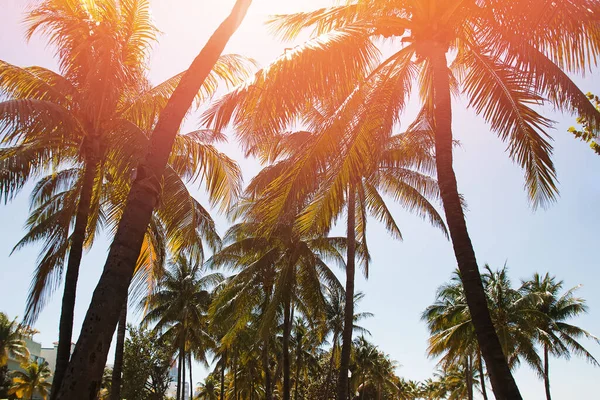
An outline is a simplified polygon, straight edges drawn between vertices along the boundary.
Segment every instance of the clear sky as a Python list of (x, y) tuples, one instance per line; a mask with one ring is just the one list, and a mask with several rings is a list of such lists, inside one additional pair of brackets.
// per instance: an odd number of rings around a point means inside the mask
[[(537, 272), (549, 272), (564, 280), (567, 287), (583, 284), (578, 294), (587, 300), (591, 312), (573, 322), (600, 336), (600, 264), (598, 256), (599, 243), (600, 158), (566, 131), (575, 118), (554, 113), (552, 109), (545, 109), (545, 114), (557, 122), (553, 131), (556, 165), (560, 182), (561, 198), (545, 210), (531, 210), (523, 187), (523, 176), (519, 168), (507, 158), (504, 144), (492, 134), (482, 121), (456, 100), (454, 118), (454, 131), (461, 145), (456, 151), (455, 164), (460, 189), (468, 203), (467, 221), (480, 265), (487, 263), (497, 268), (507, 263), (515, 284)], [(435, 289), (448, 279), (456, 265), (450, 244), (440, 233), (396, 206), (391, 206), (406, 238), (402, 243), (389, 239), (382, 226), (372, 222), (368, 236), (373, 260), (369, 282), (359, 277), (358, 288), (366, 293), (360, 309), (376, 314), (365, 325), (373, 334), (372, 340), (402, 365), (397, 373), (407, 378), (421, 380), (431, 376), (436, 362), (426, 358), (427, 327), (419, 320), (420, 314), (434, 299)], [(233, 3), (233, 0), (152, 0), (153, 13), (157, 26), (163, 33), (152, 57), (150, 75), (152, 83), (158, 83), (186, 68)], [(26, 296), (38, 249), (31, 247), (9, 256), (12, 248), (21, 236), (28, 209), (28, 193), (26, 189), (12, 204), (0, 206), (0, 309), (12, 317), (23, 315)], [(271, 38), (262, 23), (269, 14), (315, 8), (332, 4), (334, 0), (255, 0), (248, 17), (227, 48), (226, 52), (243, 54), (254, 58), (264, 65), (290, 46)], [(38, 36), (26, 44), (23, 38), (22, 16), (26, 2), (22, 0), (0, 0), (0, 59), (22, 66), (39, 65), (56, 69), (51, 51)], [(550, 364), (553, 395), (557, 399), (597, 399), (600, 371), (579, 358), (568, 361), (552, 359)], [(75, 316), (75, 335), (77, 335), (106, 256), (107, 241), (102, 238), (83, 260)], [(38, 320), (36, 328), (41, 332), (36, 338), (48, 347), (57, 339), (60, 298), (60, 288)], [(517, 371), (516, 376), (524, 398), (530, 400), (544, 400), (543, 384), (526, 365)], [(238, 159), (248, 180), (258, 171), (258, 163), (243, 159), (233, 142), (224, 150)], [(578, 82), (585, 90), (600, 93), (598, 70)], [(595, 357), (600, 357), (600, 346), (584, 341)], [(228, 227), (223, 217), (216, 217), (221, 233)], [(193, 115), (185, 127), (194, 128), (199, 122)], [(194, 383), (204, 377), (201, 370), (194, 375)], [(203, 200), (202, 190), (194, 188), (198, 198)]]

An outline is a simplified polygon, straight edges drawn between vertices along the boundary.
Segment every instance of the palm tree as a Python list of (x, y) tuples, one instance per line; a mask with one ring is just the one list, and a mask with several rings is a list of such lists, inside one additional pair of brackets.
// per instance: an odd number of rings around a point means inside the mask
[[(159, 177), (163, 174), (173, 143), (182, 121), (194, 98), (210, 73), (229, 39), (243, 19), (252, 0), (238, 0), (231, 13), (220, 26), (188, 70), (182, 76), (165, 108), (161, 113), (150, 140), (149, 151), (145, 160), (138, 168), (113, 244), (109, 253), (104, 271), (83, 324), (82, 332), (71, 361), (71, 367), (61, 387), (58, 399), (85, 397), (91, 385), (93, 391), (98, 390), (102, 369), (98, 365), (105, 361), (110, 341), (127, 295), (127, 290), (132, 277), (144, 234), (150, 221), (153, 210), (157, 204)], [(212, 176), (210, 182), (212, 198), (224, 200), (224, 205), (235, 196), (223, 184), (223, 177)], [(90, 358), (90, 354), (97, 352), (99, 357)], [(104, 316), (101, 320), (95, 317), (100, 314)]]
[(14, 355), (17, 359), (26, 360), (29, 358), (29, 352), (23, 339), (26, 332), (23, 325), (16, 323), (17, 319), (10, 321), (5, 313), (0, 312), (0, 367), (6, 366), (10, 355)]
[[(6, 123), (2, 142), (11, 146), (2, 149), (0, 160), (3, 166), (0, 187), (6, 200), (14, 197), (27, 181), (52, 168), (52, 174), (40, 180), (32, 197), (32, 213), (28, 223), (29, 231), (15, 248), (40, 240), (45, 240), (44, 255), (40, 259), (28, 301), (26, 320), (32, 323), (60, 280), (63, 264), (67, 262), (55, 386), (59, 385), (70, 354), (73, 311), (77, 278), (83, 248), (91, 246), (100, 220), (111, 216), (115, 225), (121, 212), (101, 209), (108, 203), (105, 198), (106, 185), (120, 182), (129, 188), (130, 171), (138, 162), (146, 147), (148, 131), (182, 76), (178, 75), (151, 89), (142, 74), (148, 51), (154, 40), (155, 29), (151, 22), (147, 1), (123, 4), (119, 12), (102, 6), (99, 0), (82, 12), (83, 4), (46, 1), (28, 15), (31, 36), (36, 30), (48, 34), (57, 46), (62, 63), (60, 75), (40, 67), (20, 68), (0, 61), (0, 88), (10, 99), (0, 104), (2, 120)], [(202, 150), (194, 142), (221, 140), (218, 136), (199, 131), (178, 138), (176, 156), (171, 158), (171, 166), (184, 177), (197, 176), (190, 165), (200, 166), (202, 158), (209, 159), (215, 155)], [(199, 92), (198, 100), (206, 98), (216, 89), (216, 79), (225, 75), (220, 69), (229, 68), (229, 80), (241, 66), (236, 58), (231, 56), (221, 59)], [(80, 53), (81, 49), (99, 49), (119, 53), (117, 58), (108, 55)], [(104, 29), (88, 29), (89, 20), (96, 20)], [(115, 63), (97, 63), (98, 56)], [(121, 56), (128, 60), (125, 66), (120, 65)], [(113, 206), (123, 207), (122, 202), (112, 201)], [(116, 81), (106, 84), (106, 76)], [(98, 45), (105, 42), (115, 48)], [(187, 167), (181, 158), (191, 161)], [(75, 44), (79, 50), (68, 47)]]
[(207, 313), (211, 302), (211, 297), (210, 289), (222, 281), (222, 274), (214, 273), (202, 275), (201, 264), (191, 264), (185, 255), (181, 255), (174, 260), (171, 268), (160, 281), (156, 292), (147, 301), (148, 310), (143, 320), (143, 325), (155, 324), (154, 328), (155, 332), (161, 332), (164, 340), (175, 345), (173, 353), (178, 354), (179, 360), (177, 399), (184, 400), (187, 396), (183, 389), (185, 381), (185, 365), (189, 356), (193, 355), (196, 359), (207, 364), (206, 351), (214, 347), (213, 340), (208, 331)]
[(45, 400), (49, 394), (51, 386), (50, 380), (52, 372), (46, 362), (41, 363), (37, 362), (28, 362), (21, 365), (22, 371), (17, 370), (12, 372), (13, 383), (10, 390), (10, 394), (15, 394), (18, 398), (33, 399), (35, 394), (37, 393)]
[(541, 372), (544, 380), (545, 390), (547, 400), (551, 400), (549, 369), (549, 355), (570, 359), (571, 353), (584, 357), (595, 366), (600, 366), (598, 362), (578, 340), (583, 337), (600, 343), (597, 337), (577, 326), (569, 324), (565, 321), (587, 312), (587, 307), (584, 299), (575, 297), (574, 293), (580, 286), (574, 287), (561, 294), (564, 285), (564, 281), (558, 281), (547, 273), (542, 276), (536, 272), (530, 280), (524, 281), (520, 290), (525, 296), (534, 296), (538, 299), (536, 306), (537, 311), (542, 314), (544, 318), (540, 319), (539, 330), (537, 338), (543, 349), (543, 368)]
[(206, 377), (202, 383), (199, 383), (198, 390), (198, 394), (197, 399), (202, 400), (219, 400), (218, 389), (218, 380), (211, 374)]
[[(481, 351), (467, 302), (460, 271), (454, 271), (450, 283), (443, 285), (438, 289), (435, 303), (427, 308), (421, 318), (427, 322), (430, 332), (428, 352), (431, 357), (443, 356), (440, 362), (440, 367), (445, 370), (451, 368), (464, 370), (467, 377), (471, 377), (477, 369), (479, 382), (468, 379), (469, 395), (473, 395), (472, 385), (477, 384), (486, 398), (484, 367), (481, 358)], [(489, 310), (503, 349), (511, 369), (516, 367), (522, 359), (537, 369), (541, 363), (535, 351), (534, 341), (536, 326), (535, 322), (539, 317), (539, 313), (531, 309), (532, 296), (523, 296), (511, 286), (506, 266), (495, 272), (486, 264), (483, 279)]]
[[(389, 136), (406, 104), (414, 81), (418, 82), (423, 108), (411, 130), (432, 133), (435, 145), (436, 167), (442, 200), (458, 266), (465, 281), (465, 289), (475, 328), (497, 399), (521, 399), (504, 355), (490, 316), (453, 169), (453, 150), (451, 90), (464, 94), (473, 108), (509, 146), (509, 154), (525, 171), (528, 191), (534, 205), (542, 205), (556, 197), (556, 180), (547, 130), (551, 122), (534, 110), (535, 105), (547, 100), (560, 110), (575, 111), (595, 126), (600, 126), (600, 114), (566, 74), (580, 74), (596, 62), (599, 46), (594, 19), (600, 5), (569, 2), (549, 5), (545, 0), (485, 1), (391, 0), (357, 0), (339, 6), (273, 18), (272, 27), (286, 39), (295, 39), (304, 28), (312, 27), (314, 36), (309, 42), (288, 52), (256, 76), (254, 83), (236, 90), (214, 105), (206, 120), (220, 127), (235, 119), (239, 135), (249, 149), (266, 136), (276, 134), (301, 116), (304, 124), (327, 132), (319, 143), (320, 153), (343, 154), (336, 138), (343, 137), (342, 145), (353, 142), (366, 149), (378, 134)], [(382, 58), (374, 43), (382, 37), (397, 47), (390, 57)], [(357, 176), (349, 173), (343, 175), (344, 188)], [(282, 178), (281, 199), (291, 192)], [(337, 104), (327, 117), (328, 104)]]
[[(329, 238), (318, 235), (297, 236), (288, 226), (280, 225), (273, 236), (267, 237), (259, 234), (259, 224), (251, 221), (235, 225), (229, 229), (225, 237), (226, 246), (209, 260), (211, 266), (227, 266), (239, 272), (220, 293), (212, 308), (213, 319), (229, 318), (232, 322), (229, 331), (223, 338), (223, 343), (228, 344), (239, 331), (246, 328), (255, 308), (262, 307), (260, 319), (259, 335), (266, 341), (270, 331), (278, 326), (282, 316), (282, 346), (283, 398), (289, 400), (291, 392), (289, 346), (292, 324), (292, 306), (297, 307), (305, 315), (316, 321), (323, 314), (325, 302), (322, 290), (323, 285), (340, 288), (339, 282), (326, 263), (329, 259), (343, 266), (344, 262), (340, 251), (345, 245), (345, 238)], [(270, 381), (267, 385), (267, 399), (270, 394)], [(268, 343), (264, 349), (268, 354)]]

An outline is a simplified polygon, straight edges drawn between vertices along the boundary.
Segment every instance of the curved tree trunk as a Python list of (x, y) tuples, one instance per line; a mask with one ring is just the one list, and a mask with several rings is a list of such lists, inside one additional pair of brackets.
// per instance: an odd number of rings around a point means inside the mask
[(430, 56), (433, 72), (434, 100), (434, 118), (436, 163), (439, 187), (448, 226), (461, 276), (468, 306), (480, 348), (487, 367), (494, 394), (497, 400), (522, 400), (521, 395), (512, 375), (490, 316), (486, 298), (474, 251), (467, 228), (460, 197), (458, 191), (456, 178), (453, 168), (453, 159), (452, 116), (449, 71), (447, 66), (446, 51), (441, 45), (432, 45)]
[(122, 375), (123, 361), (124, 348), (127, 319), (127, 304), (125, 304), (121, 312), (121, 313), (117, 329), (117, 339), (115, 353), (115, 359), (112, 374), (112, 378), (110, 396), (110, 400), (120, 400), (121, 398)]
[(98, 161), (94, 155), (88, 155), (86, 163), (76, 216), (74, 229), (72, 233), (65, 278), (59, 326), (59, 336), (55, 368), (50, 399), (53, 400), (57, 398), (59, 389), (67, 368), (71, 354), (73, 324), (77, 285), (80, 265), (83, 254), (83, 248), (85, 240), (95, 180), (98, 169)]
[(116, 327), (121, 309), (126, 300), (128, 289), (142, 245), (143, 239), (153, 211), (157, 203), (160, 189), (160, 180), (169, 157), (174, 141), (183, 119), (198, 92), (232, 35), (236, 31), (246, 14), (252, 0), (237, 0), (231, 13), (221, 24), (185, 73), (163, 111), (151, 136), (149, 153), (138, 169), (136, 179), (132, 185), (123, 214), (105, 264), (104, 271), (94, 292), (90, 306), (84, 320), (81, 333), (61, 386), (57, 399), (62, 400), (94, 400), (101, 385), (101, 378), (109, 349), (112, 335)]
[(354, 291), (355, 269), (355, 253), (356, 249), (355, 232), (356, 195), (354, 186), (352, 183), (348, 190), (348, 195), (347, 204), (348, 209), (347, 228), (347, 254), (345, 304), (344, 327), (342, 337), (342, 343), (340, 367), (337, 386), (337, 400), (346, 400), (348, 396), (348, 375), (350, 360), (354, 318)]
[(190, 382), (190, 400), (193, 400), (193, 384), (192, 365), (192, 352), (190, 351), (188, 355), (189, 372)]
[(285, 301), (284, 308), (283, 340), (282, 353), (283, 351), (283, 400), (290, 400), (291, 385), (290, 384), (290, 362), (289, 345), (291, 330), (291, 302), (288, 294)]
[(546, 398), (547, 400), (551, 400), (550, 384), (549, 375), (549, 353), (547, 345), (544, 345), (544, 382)]

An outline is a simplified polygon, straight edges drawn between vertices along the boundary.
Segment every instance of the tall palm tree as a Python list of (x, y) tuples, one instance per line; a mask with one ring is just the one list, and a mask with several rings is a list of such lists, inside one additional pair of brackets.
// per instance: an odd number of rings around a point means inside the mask
[(539, 331), (537, 338), (543, 350), (543, 367), (542, 372), (547, 400), (551, 400), (549, 368), (549, 361), (550, 355), (569, 359), (572, 353), (585, 358), (595, 366), (600, 366), (598, 362), (592, 355), (577, 339), (584, 338), (600, 343), (599, 339), (580, 327), (565, 322), (587, 312), (587, 307), (584, 299), (575, 297), (575, 292), (580, 286), (574, 287), (561, 294), (564, 285), (564, 281), (558, 281), (547, 273), (543, 275), (535, 273), (530, 280), (524, 281), (520, 290), (525, 296), (535, 296), (538, 300), (536, 304), (537, 311), (541, 313), (543, 318), (539, 319)]
[[(38, 181), (32, 200), (32, 214), (28, 222), (30, 230), (16, 247), (40, 240), (45, 241), (44, 254), (40, 259), (28, 301), (26, 320), (32, 323), (60, 281), (65, 262), (66, 268), (55, 387), (59, 385), (70, 354), (72, 325), (77, 277), (83, 249), (91, 247), (98, 226), (108, 217), (118, 218), (119, 212), (103, 210), (105, 185), (123, 183), (128, 190), (132, 167), (137, 165), (147, 146), (147, 137), (156, 117), (181, 78), (180, 74), (153, 88), (149, 87), (143, 74), (148, 51), (155, 38), (147, 1), (123, 1), (118, 11), (104, 6), (105, 1), (98, 0), (89, 4), (90, 14), (82, 4), (47, 1), (29, 13), (30, 35), (37, 31), (45, 33), (56, 46), (61, 62), (61, 75), (40, 67), (20, 68), (0, 61), (0, 88), (10, 99), (0, 104), (0, 117), (5, 123), (2, 141), (10, 147), (1, 149), (0, 162), (3, 166), (0, 187), (6, 200), (13, 197), (25, 183), (52, 168), (52, 174)], [(217, 78), (235, 75), (240, 66), (235, 57), (225, 57), (220, 60), (198, 94), (198, 101), (207, 98), (216, 88)], [(194, 147), (194, 141), (209, 141), (210, 136), (199, 131), (178, 139), (180, 158), (192, 158), (190, 165), (200, 166), (200, 158), (210, 159), (214, 155)], [(174, 163), (170, 164), (183, 176), (195, 176), (194, 172), (181, 161)], [(89, 20), (97, 21), (101, 29), (88, 27)], [(111, 62), (97, 63), (99, 57)], [(122, 209), (122, 202), (112, 202)], [(87, 48), (92, 54), (81, 52)]]
[(18, 359), (25, 360), (29, 358), (29, 352), (23, 339), (26, 332), (23, 326), (17, 322), (16, 318), (11, 321), (5, 313), (0, 312), (0, 367), (6, 366), (10, 355), (12, 355)]
[[(215, 104), (207, 119), (219, 127), (235, 119), (240, 138), (252, 149), (255, 142), (280, 131), (302, 116), (301, 123), (329, 132), (319, 142), (320, 153), (342, 154), (340, 143), (354, 142), (367, 149), (377, 132), (390, 135), (417, 81), (423, 107), (411, 129), (433, 133), (437, 175), (443, 204), (458, 266), (464, 278), (466, 295), (476, 331), (497, 399), (521, 399), (492, 323), (474, 251), (466, 225), (463, 207), (453, 167), (453, 147), (451, 90), (464, 94), (469, 104), (509, 146), (508, 153), (525, 171), (527, 188), (534, 205), (542, 205), (556, 197), (556, 179), (547, 132), (550, 122), (535, 110), (534, 106), (546, 100), (559, 109), (583, 115), (593, 126), (600, 127), (600, 114), (567, 75), (582, 73), (597, 61), (600, 48), (595, 19), (600, 5), (577, 2), (549, 3), (545, 0), (520, 0), (509, 2), (498, 0), (471, 1), (457, 0), (356, 0), (334, 7), (273, 18), (272, 27), (286, 39), (294, 39), (306, 28), (313, 28), (314, 37), (307, 43), (288, 52), (258, 74), (253, 84), (242, 87)], [(374, 43), (383, 37), (393, 48), (392, 56), (382, 58)], [(349, 167), (342, 180), (344, 189), (356, 178)], [(282, 178), (280, 192), (282, 200), (291, 192)], [(337, 104), (324, 120), (322, 111), (328, 112), (328, 104)], [(276, 210), (270, 210), (270, 218), (278, 217)], [(335, 141), (341, 136), (349, 140)]]
[(184, 399), (188, 396), (183, 389), (185, 381), (185, 365), (188, 361), (188, 357), (192, 355), (198, 360), (207, 364), (206, 352), (214, 346), (213, 340), (208, 331), (207, 313), (211, 302), (211, 288), (220, 283), (223, 278), (219, 273), (204, 274), (200, 264), (193, 264), (182, 254), (174, 260), (172, 267), (168, 270), (160, 281), (157, 290), (147, 302), (148, 310), (142, 321), (144, 325), (155, 324), (154, 331), (162, 333), (162, 337), (168, 342), (174, 344), (173, 352), (179, 356), (178, 385), (177, 399)]
[[(151, 218), (152, 212), (157, 203), (159, 178), (163, 173), (175, 138), (181, 123), (195, 96), (207, 78), (227, 43), (242, 21), (252, 0), (238, 0), (231, 13), (223, 22), (187, 71), (182, 75), (181, 79), (160, 116), (151, 136), (149, 151), (145, 160), (138, 169), (113, 244), (109, 253), (103, 275), (100, 280), (83, 324), (82, 332), (71, 361), (71, 367), (61, 387), (58, 399), (85, 397), (87, 392), (97, 392), (103, 368), (98, 365), (104, 363), (108, 351), (108, 347), (126, 297), (144, 235)], [(225, 199), (225, 204), (234, 197), (227, 187), (222, 186), (222, 177), (212, 176), (210, 181), (212, 199)], [(90, 359), (90, 354), (97, 352), (98, 356)], [(101, 313), (105, 316), (101, 319), (95, 317)]]
[(12, 372), (13, 383), (9, 392), (16, 395), (17, 397), (27, 399), (33, 399), (36, 393), (46, 400), (50, 392), (51, 385), (50, 380), (52, 372), (46, 362), (41, 363), (36, 361), (37, 362), (28, 362), (21, 365), (22, 371), (18, 370)]

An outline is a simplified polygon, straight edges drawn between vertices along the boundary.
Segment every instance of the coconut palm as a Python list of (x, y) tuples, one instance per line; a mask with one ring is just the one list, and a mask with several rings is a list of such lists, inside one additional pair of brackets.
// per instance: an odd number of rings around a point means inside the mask
[(25, 360), (29, 359), (29, 352), (23, 339), (26, 332), (25, 327), (18, 323), (16, 318), (11, 321), (5, 313), (0, 312), (0, 367), (6, 366), (10, 355), (18, 359)]
[(52, 372), (46, 362), (29, 362), (21, 364), (22, 371), (18, 370), (12, 372), (12, 377), (13, 383), (9, 392), (11, 394), (15, 394), (18, 398), (33, 399), (35, 394), (39, 394), (44, 400), (48, 397), (51, 386), (50, 380)]
[(211, 300), (211, 288), (220, 283), (223, 278), (221, 274), (216, 273), (204, 274), (200, 264), (193, 264), (182, 254), (174, 260), (171, 267), (160, 281), (157, 290), (147, 301), (148, 310), (143, 320), (143, 325), (154, 324), (154, 331), (161, 333), (164, 340), (175, 345), (173, 353), (178, 355), (179, 359), (177, 399), (185, 399), (187, 395), (183, 390), (185, 379), (185, 366), (191, 354), (197, 360), (208, 364), (206, 355), (207, 351), (214, 347), (214, 342), (208, 331), (207, 313)]
[[(104, 184), (116, 185), (119, 181), (128, 189), (132, 169), (144, 155), (148, 134), (156, 117), (181, 78), (180, 74), (154, 88), (149, 87), (143, 74), (149, 49), (153, 42), (155, 29), (151, 22), (147, 1), (123, 1), (118, 10), (103, 6), (104, 1), (98, 0), (87, 5), (72, 3), (46, 1), (29, 13), (30, 35), (38, 31), (48, 35), (57, 48), (61, 62), (61, 75), (40, 67), (19, 68), (4, 62), (0, 62), (0, 88), (10, 99), (1, 104), (1, 117), (4, 122), (2, 142), (10, 146), (2, 149), (0, 160), (3, 166), (0, 187), (6, 200), (14, 197), (27, 181), (52, 168), (52, 174), (39, 180), (32, 198), (32, 213), (28, 222), (29, 232), (17, 245), (16, 249), (34, 241), (43, 240), (45, 245), (28, 301), (26, 320), (32, 322), (60, 281), (63, 264), (67, 263), (56, 376), (53, 382), (59, 385), (69, 357), (76, 284), (82, 250), (91, 246), (97, 228), (105, 218), (113, 217), (114, 226), (121, 212), (101, 210), (101, 206), (106, 205)], [(199, 167), (200, 159), (210, 160), (215, 154), (209, 148), (209, 154), (193, 144), (202, 137), (208, 141), (210, 136), (202, 132), (196, 132), (179, 139), (180, 157), (192, 158), (192, 163)], [(204, 99), (214, 92), (218, 77), (234, 76), (240, 65), (235, 57), (221, 59), (199, 94), (198, 100)], [(179, 160), (179, 172), (190, 177), (195, 174)], [(123, 208), (123, 203), (112, 201), (113, 205)], [(96, 22), (101, 28), (87, 26)], [(111, 60), (98, 64), (97, 59)]]
[(524, 281), (520, 290), (525, 296), (535, 296), (538, 300), (536, 304), (536, 309), (544, 318), (539, 319), (539, 331), (537, 338), (543, 350), (543, 369), (540, 371), (544, 380), (545, 391), (547, 400), (551, 400), (549, 368), (549, 361), (550, 355), (569, 359), (572, 353), (585, 358), (595, 366), (600, 366), (598, 362), (592, 355), (577, 339), (584, 338), (600, 343), (599, 339), (580, 327), (565, 322), (587, 312), (587, 307), (584, 299), (575, 297), (575, 292), (580, 286), (574, 287), (561, 294), (564, 285), (564, 281), (558, 281), (547, 273), (543, 275), (535, 273), (530, 280)]
[(218, 380), (211, 374), (206, 377), (202, 383), (199, 383), (198, 390), (198, 394), (197, 399), (202, 400), (219, 400), (218, 389)]
[[(194, 98), (211, 72), (229, 39), (242, 21), (251, 2), (250, 0), (239, 0), (230, 14), (220, 26), (199, 56), (182, 76), (167, 104), (158, 119), (150, 140), (149, 151), (145, 160), (138, 168), (121, 220), (106, 263), (105, 273), (100, 280), (89, 310), (84, 321), (82, 332), (71, 361), (72, 367), (67, 375), (58, 398), (73, 398), (84, 397), (89, 391), (90, 383), (97, 390), (103, 369), (94, 362), (90, 362), (89, 353), (99, 351), (99, 356), (93, 360), (105, 360), (110, 340), (118, 321), (135, 268), (137, 257), (140, 249), (143, 237), (151, 218), (152, 212), (157, 203), (159, 183), (180, 125)], [(223, 183), (223, 176), (211, 176), (208, 181), (212, 198), (222, 200), (226, 204), (235, 197)], [(93, 316), (102, 310), (104, 317), (100, 320)]]
[(321, 286), (341, 287), (339, 282), (327, 265), (326, 261), (333, 261), (343, 266), (344, 262), (340, 251), (345, 245), (344, 238), (329, 238), (318, 235), (297, 236), (288, 226), (279, 226), (275, 235), (268, 237), (260, 235), (257, 223), (246, 222), (232, 226), (225, 236), (226, 246), (208, 261), (213, 266), (226, 266), (239, 272), (230, 281), (227, 287), (222, 290), (213, 306), (214, 312), (220, 315), (216, 319), (232, 318), (231, 328), (222, 340), (227, 345), (240, 330), (245, 329), (256, 307), (262, 307), (260, 319), (259, 335), (265, 340), (271, 330), (277, 327), (282, 316), (283, 388), (283, 399), (289, 399), (291, 394), (289, 345), (292, 325), (292, 305), (316, 322), (323, 315), (325, 302)]
[[(330, 133), (322, 135), (316, 154), (343, 154), (342, 147), (351, 142), (367, 150), (377, 133), (390, 135), (412, 91), (412, 84), (417, 80), (423, 108), (411, 130), (433, 133), (437, 174), (443, 204), (459, 268), (464, 277), (468, 302), (484, 357), (488, 366), (496, 397), (515, 399), (521, 398), (503, 353), (488, 310), (474, 251), (466, 225), (463, 208), (452, 164), (452, 121), (451, 90), (464, 94), (467, 102), (509, 146), (508, 153), (525, 171), (527, 188), (534, 205), (543, 205), (556, 196), (556, 179), (547, 132), (550, 122), (535, 110), (534, 106), (546, 100), (561, 110), (578, 112), (594, 126), (600, 126), (600, 115), (567, 74), (580, 74), (595, 63), (600, 47), (594, 23), (599, 4), (565, 2), (548, 4), (545, 0), (520, 0), (514, 1), (358, 0), (326, 9), (275, 17), (271, 26), (286, 39), (295, 39), (306, 28), (313, 28), (314, 37), (307, 43), (288, 52), (258, 74), (253, 84), (243, 86), (215, 104), (206, 120), (220, 127), (234, 119), (240, 137), (250, 150), (266, 136), (275, 135), (302, 116), (301, 123)], [(375, 41), (386, 38), (393, 55), (382, 58), (375, 47)], [(283, 178), (278, 207), (284, 207), (286, 197), (291, 191)], [(356, 163), (351, 163), (343, 176), (344, 188), (356, 177), (349, 172)], [(278, 218), (277, 209), (272, 209), (269, 218)]]

